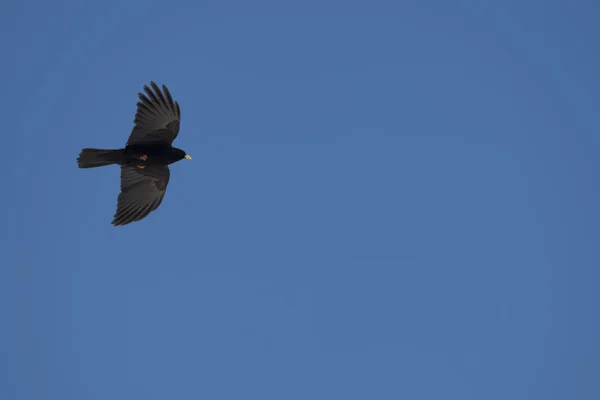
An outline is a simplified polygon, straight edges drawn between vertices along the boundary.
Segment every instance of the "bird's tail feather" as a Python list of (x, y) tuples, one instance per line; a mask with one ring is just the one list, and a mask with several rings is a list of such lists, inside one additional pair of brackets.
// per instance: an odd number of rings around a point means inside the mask
[(102, 149), (84, 148), (79, 155), (77, 159), (78, 164), (79, 168), (88, 168), (99, 167), (119, 163), (122, 157), (123, 151), (121, 150), (110, 150)]

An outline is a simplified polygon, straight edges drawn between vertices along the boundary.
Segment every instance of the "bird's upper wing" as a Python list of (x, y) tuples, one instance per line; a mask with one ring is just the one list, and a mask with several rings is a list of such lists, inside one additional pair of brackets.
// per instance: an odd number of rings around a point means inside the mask
[(134, 126), (126, 145), (140, 144), (154, 142), (164, 142), (171, 144), (178, 134), (180, 127), (180, 108), (178, 103), (174, 101), (167, 87), (163, 85), (161, 90), (156, 83), (151, 82), (152, 91), (146, 84), (144, 87), (145, 94), (139, 92), (138, 96), (141, 101), (137, 103), (137, 109), (134, 121)]
[(118, 197), (117, 209), (112, 222), (115, 226), (128, 224), (143, 219), (151, 212), (158, 208), (164, 197), (170, 176), (170, 172), (168, 166), (154, 166), (150, 165), (143, 169), (132, 166), (121, 166), (121, 192)]

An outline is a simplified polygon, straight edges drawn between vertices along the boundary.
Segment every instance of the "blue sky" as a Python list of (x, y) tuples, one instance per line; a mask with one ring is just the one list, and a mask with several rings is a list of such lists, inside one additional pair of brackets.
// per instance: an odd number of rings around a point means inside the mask
[[(2, 266), (0, 270), (0, 400), (221, 399), (579, 399), (600, 399), (599, 291), (600, 181), (598, 2), (588, 1), (423, 1), (375, 3), (344, 1), (303, 2), (292, 5), (276, 2), (108, 1), (10, 2), (2, 4), (0, 41), (3, 51), (1, 108), (4, 144)], [(119, 188), (118, 167), (79, 171), (74, 160), (82, 147), (122, 147), (131, 130), (138, 91), (151, 80), (167, 85), (182, 108), (182, 128), (176, 144), (195, 158), (175, 164), (162, 207), (141, 222), (118, 229), (110, 225)]]

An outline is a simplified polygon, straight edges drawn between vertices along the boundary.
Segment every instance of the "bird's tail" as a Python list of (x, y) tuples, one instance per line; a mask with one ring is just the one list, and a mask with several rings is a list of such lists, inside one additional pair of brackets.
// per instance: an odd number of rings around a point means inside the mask
[(109, 150), (103, 149), (83, 148), (77, 159), (78, 164), (79, 168), (88, 168), (99, 167), (118, 163), (122, 158), (123, 150)]

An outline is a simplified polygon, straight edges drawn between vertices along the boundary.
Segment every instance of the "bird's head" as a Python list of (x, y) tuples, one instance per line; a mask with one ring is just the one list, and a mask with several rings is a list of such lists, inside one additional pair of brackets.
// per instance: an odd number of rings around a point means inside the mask
[(190, 156), (184, 151), (180, 149), (176, 148), (172, 149), (174, 150), (178, 160), (185, 159), (183, 158), (190, 160), (193, 158)]

